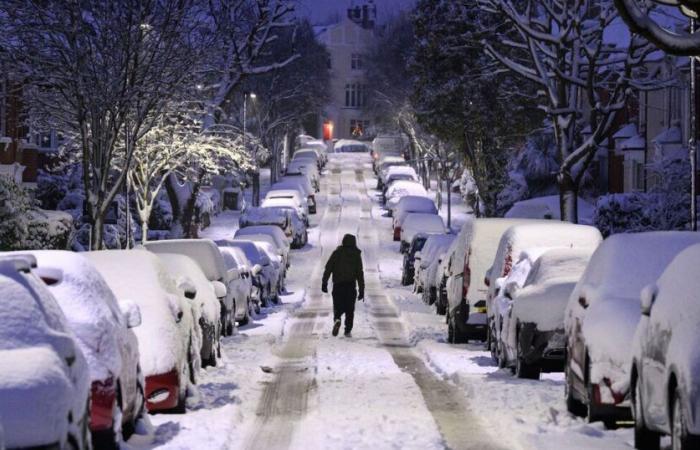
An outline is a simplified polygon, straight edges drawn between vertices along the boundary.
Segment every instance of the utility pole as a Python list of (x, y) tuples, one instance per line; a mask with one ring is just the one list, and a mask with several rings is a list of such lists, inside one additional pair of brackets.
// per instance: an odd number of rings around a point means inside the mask
[[(697, 163), (697, 141), (696, 137), (697, 131), (697, 110), (696, 103), (697, 99), (696, 92), (697, 88), (696, 83), (696, 57), (691, 55), (690, 60), (690, 120), (689, 153), (691, 172), (691, 203), (690, 207), (691, 221), (691, 231), (697, 231), (697, 203), (696, 199), (697, 189), (696, 181)], [(695, 34), (695, 19), (690, 17), (690, 34)]]

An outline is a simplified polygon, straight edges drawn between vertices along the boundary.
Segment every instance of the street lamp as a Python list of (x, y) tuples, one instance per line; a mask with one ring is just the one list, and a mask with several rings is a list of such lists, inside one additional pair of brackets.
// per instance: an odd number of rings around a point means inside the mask
[[(256, 94), (251, 92), (244, 92), (243, 117), (243, 143), (244, 151), (247, 155), (247, 101), (249, 96), (253, 100), (257, 98)], [(253, 174), (254, 179), (253, 206), (259, 206), (259, 196), (256, 192), (256, 182), (257, 174)]]

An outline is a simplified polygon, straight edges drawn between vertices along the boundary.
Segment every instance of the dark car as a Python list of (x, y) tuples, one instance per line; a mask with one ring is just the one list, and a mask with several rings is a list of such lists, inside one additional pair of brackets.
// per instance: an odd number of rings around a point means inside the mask
[(418, 233), (413, 238), (408, 250), (404, 255), (402, 267), (402, 276), (401, 283), (405, 286), (412, 284), (414, 280), (414, 266), (416, 253), (422, 250), (429, 235), (428, 233)]

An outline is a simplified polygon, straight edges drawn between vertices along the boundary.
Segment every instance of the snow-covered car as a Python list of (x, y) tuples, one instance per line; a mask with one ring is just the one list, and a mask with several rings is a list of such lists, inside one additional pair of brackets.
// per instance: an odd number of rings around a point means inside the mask
[(549, 221), (537, 221), (537, 222), (514, 225), (503, 233), (491, 267), (487, 272), (486, 278), (488, 289), (487, 302), (488, 334), (487, 339), (489, 348), (496, 359), (498, 359), (497, 337), (498, 332), (493, 304), (503, 284), (503, 280), (508, 276), (514, 264), (523, 251), (535, 249), (574, 248), (581, 249), (596, 249), (602, 240), (599, 230), (591, 226)]
[[(373, 162), (373, 169), (376, 175), (380, 175), (381, 171), (389, 167), (393, 166), (402, 165), (402, 166), (407, 164), (405, 159), (402, 155), (394, 153), (389, 153), (387, 154), (380, 154)], [(378, 178), (377, 189), (381, 189), (383, 187), (381, 184), (381, 179)]]
[(562, 371), (564, 367), (566, 346), (564, 331), (564, 314), (567, 302), (576, 284), (585, 270), (593, 251), (592, 249), (553, 249), (545, 252), (538, 257), (532, 266), (521, 289), (517, 284), (505, 284), (504, 289), (504, 296), (513, 301), (509, 316), (505, 318), (500, 335), (501, 351), (505, 366), (513, 368), (518, 377), (538, 379), (541, 372)]
[(697, 275), (700, 264), (700, 245), (694, 245), (678, 254), (656, 282), (645, 287), (641, 293), (641, 318), (633, 338), (630, 388), (633, 414), (635, 421), (635, 448), (640, 449), (659, 448), (659, 437), (663, 434), (671, 436), (671, 449), (700, 449), (700, 391), (698, 387), (700, 380), (700, 353), (697, 346), (700, 341), (700, 303), (697, 296), (700, 291), (700, 279)]
[(232, 247), (219, 247), (225, 262), (227, 270), (235, 275), (232, 278), (233, 282), (230, 285), (236, 299), (237, 304), (247, 305), (247, 310), (243, 317), (238, 323), (242, 326), (246, 325), (250, 322), (253, 309), (259, 313), (261, 300), (259, 287), (253, 285), (253, 278), (262, 270), (261, 266), (252, 264), (241, 249)]
[(316, 149), (310, 148), (301, 148), (296, 150), (292, 156), (292, 161), (301, 161), (306, 160), (313, 161), (319, 171), (321, 170), (324, 164), (323, 159), (320, 154)]
[(390, 215), (393, 214), (394, 209), (403, 196), (417, 196), (429, 198), (430, 196), (422, 184), (412, 181), (395, 181), (387, 190), (385, 196), (385, 208), (389, 211)]
[(402, 266), (402, 271), (401, 284), (405, 286), (412, 284), (415, 278), (415, 262), (416, 254), (421, 251), (427, 239), (430, 235), (426, 233), (416, 233), (413, 237), (408, 249), (404, 254)]
[(392, 214), (393, 218), (392, 223), (394, 241), (400, 241), (401, 229), (406, 216), (411, 213), (418, 213), (439, 214), (436, 206), (432, 199), (420, 196), (406, 196), (401, 198), (394, 209)]
[(292, 222), (292, 214), (288, 208), (272, 207), (265, 208), (259, 207), (250, 207), (239, 217), (239, 224), (240, 228), (244, 228), (263, 225), (270, 225), (279, 227), (291, 243), (295, 238), (295, 231)]
[(221, 312), (221, 304), (216, 295), (215, 289), (196, 261), (187, 255), (174, 253), (160, 253), (158, 254), (165, 266), (177, 280), (188, 280), (193, 283), (195, 290), (195, 296), (190, 303), (193, 307), (193, 317), (198, 324), (202, 334), (200, 354), (203, 367), (216, 366), (218, 357), (220, 357), (220, 338), (222, 333)]
[(140, 366), (145, 378), (145, 389), (146, 405), (149, 412), (164, 411), (184, 413), (188, 385), (196, 381), (196, 368), (201, 365), (198, 337), (189, 298), (185, 298), (185, 286), (178, 286), (176, 281), (159, 258), (151, 252), (141, 249), (129, 250), (111, 250), (85, 253), (86, 257), (93, 263), (117, 298), (131, 300), (139, 306), (142, 319), (141, 325), (133, 329), (139, 342)]
[(261, 235), (266, 236), (270, 239), (266, 240), (274, 245), (285, 263), (285, 267), (289, 268), (289, 255), (291, 244), (289, 240), (284, 233), (279, 227), (270, 225), (261, 225), (259, 226), (252, 226), (238, 229), (233, 237), (259, 236)]
[(317, 208), (314, 189), (307, 177), (302, 174), (299, 176), (291, 176), (289, 175), (284, 177), (270, 187), (271, 190), (295, 190), (307, 199), (308, 210), (309, 214), (316, 214)]
[(370, 148), (368, 144), (360, 141), (342, 139), (337, 141), (334, 145), (334, 153), (368, 153)]
[(438, 280), (437, 279), (438, 269), (446, 252), (456, 237), (456, 235), (449, 234), (447, 235), (437, 235), (431, 236), (421, 252), (421, 260), (420, 265), (417, 269), (416, 286), (420, 285), (420, 288), (423, 294), (423, 301), (429, 305), (433, 305), (437, 299)]
[(400, 249), (401, 253), (405, 253), (407, 250), (413, 238), (417, 233), (422, 232), (430, 234), (444, 234), (448, 231), (446, 228), (442, 219), (439, 215), (420, 213), (411, 213), (405, 218), (401, 233), (401, 240)]
[(569, 298), (565, 314), (565, 330), (567, 341), (567, 358), (565, 371), (567, 384), (567, 406), (570, 412), (580, 415), (587, 414), (590, 422), (601, 420), (608, 425), (630, 417), (629, 396), (632, 341), (641, 316), (639, 304), (640, 293), (646, 285), (656, 282), (673, 258), (685, 249), (700, 242), (700, 234), (692, 232), (648, 232), (642, 233), (613, 235), (605, 240), (593, 255), (583, 275)]
[(298, 149), (312, 149), (316, 150), (321, 157), (322, 162), (325, 166), (328, 160), (328, 148), (326, 143), (322, 140), (316, 139), (312, 139), (314, 140), (309, 140), (300, 145)]
[[(521, 223), (532, 223), (534, 221), (505, 219), (476, 219), (466, 222), (457, 238), (464, 243), (458, 258), (454, 273), (447, 289), (447, 315), (448, 341), (452, 343), (462, 343), (470, 339), (477, 339), (486, 340), (487, 334), (487, 314), (486, 301), (488, 294), (488, 289), (485, 275), (492, 264), (503, 233), (513, 225)], [(462, 260), (463, 270), (459, 272), (460, 256)]]
[(238, 239), (254, 242), (257, 247), (267, 255), (271, 262), (274, 269), (274, 287), (279, 295), (285, 292), (285, 288), (286, 267), (284, 264), (284, 260), (279, 254), (274, 244), (271, 243), (266, 240), (257, 240), (255, 235), (251, 236), (243, 236), (238, 238), (234, 238), (234, 241)]
[(296, 160), (290, 161), (287, 167), (286, 172), (287, 175), (297, 173), (301, 173), (307, 176), (309, 179), (316, 192), (320, 192), (320, 173), (316, 164), (314, 161), (306, 159)]
[[(506, 213), (504, 217), (509, 218), (547, 219), (559, 221), (561, 220), (560, 198), (558, 194), (550, 196), (538, 197), (516, 202)], [(593, 223), (593, 218), (595, 207), (589, 202), (579, 197), (578, 200), (578, 223), (590, 225)]]
[(223, 259), (217, 246), (211, 239), (174, 239), (172, 240), (152, 241), (145, 244), (146, 249), (157, 254), (180, 254), (192, 258), (199, 266), (202, 271), (213, 286), (220, 303), (221, 330), (223, 335), (228, 336), (233, 334), (236, 320), (240, 320), (245, 313), (245, 306), (239, 311), (234, 297), (228, 288), (231, 276), (226, 270)]
[(304, 218), (308, 226), (308, 219), (309, 211), (308, 198), (299, 191), (295, 189), (270, 189), (265, 196), (265, 200), (291, 200), (296, 206), (300, 215)]
[(265, 251), (262, 250), (255, 242), (238, 238), (234, 240), (220, 240), (215, 243), (220, 247), (228, 247), (239, 248), (254, 267), (258, 265), (260, 269), (257, 274), (253, 274), (253, 285), (259, 289), (260, 297), (263, 306), (267, 306), (271, 303), (278, 301), (278, 293), (279, 273), (276, 267)]
[(0, 427), (3, 431), (3, 443), (6, 448), (26, 448), (91, 449), (88, 423), (90, 419), (88, 406), (90, 386), (90, 373), (85, 359), (56, 300), (30, 268), (36, 261), (29, 258), (16, 258), (0, 257), (0, 295), (4, 304), (0, 311)]
[(378, 177), (379, 178), (382, 191), (385, 192), (388, 187), (392, 182), (402, 180), (407, 180), (419, 182), (419, 178), (414, 168), (405, 163), (403, 164), (390, 165), (379, 172)]
[(415, 254), (414, 271), (414, 292), (422, 293), (426, 281), (424, 272), (450, 245), (455, 236), (446, 234), (429, 234), (420, 252)]
[(465, 262), (465, 258), (468, 245), (467, 237), (469, 230), (469, 223), (465, 223), (462, 227), (446, 252), (438, 271), (438, 280), (440, 283), (438, 287), (438, 295), (436, 305), (436, 312), (440, 315), (445, 315), (450, 302), (449, 298), (461, 298), (463, 282), (462, 279)]
[(285, 198), (279, 197), (274, 198), (266, 198), (262, 200), (261, 207), (264, 208), (274, 208), (278, 207), (283, 208), (289, 208), (294, 209), (296, 213), (304, 224), (304, 226), (308, 227), (309, 221), (307, 212), (303, 205), (296, 199), (292, 197)]
[(129, 439), (129, 432), (135, 429), (138, 420), (142, 419), (145, 408), (143, 389), (144, 380), (140, 370), (138, 341), (132, 329), (140, 325), (141, 319), (140, 310), (133, 301), (117, 299), (95, 267), (83, 255), (66, 251), (33, 251), (27, 253), (36, 258), (37, 266), (35, 273), (47, 281), (48, 287), (64, 313), (80, 349), (87, 360), (91, 382), (90, 427), (94, 446), (101, 448), (118, 448), (118, 441)]

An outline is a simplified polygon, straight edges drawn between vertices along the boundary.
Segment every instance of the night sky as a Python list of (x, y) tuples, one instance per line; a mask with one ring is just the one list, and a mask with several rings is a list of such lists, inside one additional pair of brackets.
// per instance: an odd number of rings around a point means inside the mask
[[(343, 16), (353, 0), (299, 0), (302, 5), (298, 7), (300, 15), (309, 17), (312, 23), (321, 23), (332, 17), (333, 14), (337, 12)], [(374, 0), (378, 10), (378, 18), (381, 23), (389, 17), (393, 15), (399, 10), (408, 10), (415, 4), (416, 0)], [(355, 4), (361, 4), (363, 0), (354, 0)]]

